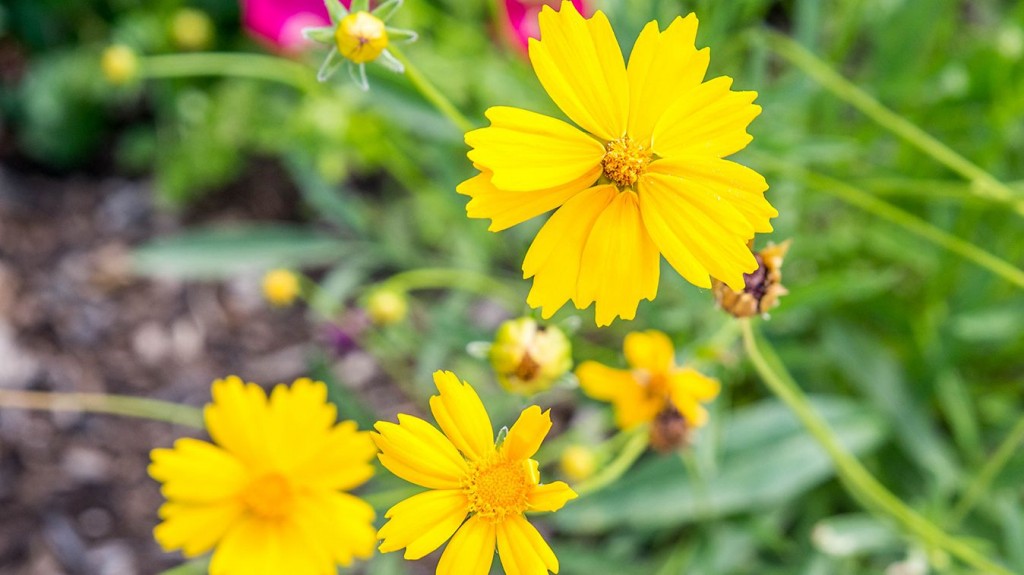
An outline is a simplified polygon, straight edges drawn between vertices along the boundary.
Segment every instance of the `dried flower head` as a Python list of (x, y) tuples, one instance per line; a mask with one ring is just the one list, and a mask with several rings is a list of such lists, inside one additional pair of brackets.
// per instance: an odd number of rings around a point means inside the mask
[(489, 358), (501, 385), (510, 392), (528, 395), (545, 390), (572, 368), (571, 344), (561, 329), (555, 326), (541, 326), (532, 318), (525, 317), (504, 322), (499, 329), (489, 353)]
[(759, 252), (754, 253), (759, 267), (753, 272), (743, 276), (745, 285), (742, 291), (736, 291), (721, 281), (713, 280), (713, 293), (717, 303), (725, 310), (736, 317), (741, 318), (764, 314), (779, 304), (779, 299), (789, 291), (781, 284), (782, 276), (781, 270), (784, 258), (791, 244), (791, 240), (787, 240), (779, 244), (771, 244)]

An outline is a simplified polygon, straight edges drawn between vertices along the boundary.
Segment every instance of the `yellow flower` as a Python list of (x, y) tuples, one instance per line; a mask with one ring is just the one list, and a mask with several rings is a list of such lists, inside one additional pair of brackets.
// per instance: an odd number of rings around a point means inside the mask
[(762, 175), (724, 158), (744, 148), (752, 140), (745, 128), (760, 112), (755, 92), (733, 92), (729, 76), (704, 81), (710, 51), (695, 49), (697, 17), (678, 18), (662, 33), (656, 21), (646, 25), (633, 47), (627, 68), (607, 17), (600, 11), (585, 20), (567, 0), (558, 13), (545, 6), (539, 17), (541, 40), (530, 39), (530, 59), (538, 78), (555, 103), (576, 125), (519, 108), (493, 107), (486, 112), (491, 126), (467, 133), (468, 156), (480, 173), (459, 186), (458, 192), (472, 197), (466, 209), (472, 218), (491, 218), (491, 231), (502, 230), (557, 208), (537, 235), (523, 262), (524, 278), (534, 278), (527, 302), (548, 318), (570, 299), (581, 310), (596, 302), (596, 324), (608, 325), (617, 317), (633, 319), (640, 299), (653, 299), (657, 294), (661, 253), (684, 278), (698, 286), (710, 289), (712, 276), (741, 291), (744, 275), (758, 266), (746, 243), (757, 232), (772, 231), (769, 219), (778, 214), (762, 195), (768, 187)]
[(474, 389), (467, 383), (463, 383), (451, 372), (438, 372), (433, 377), (440, 394), (430, 398), (430, 407), (441, 431), (421, 419), (400, 413), (399, 423), (377, 422), (374, 440), (381, 451), (379, 458), (383, 465), (401, 478), (430, 489), (394, 505), (385, 515), (390, 520), (379, 530), (381, 552), (390, 552), (405, 548), (405, 559), (419, 559), (451, 539), (440, 558), (437, 575), (486, 575), (491, 568), (495, 547), (507, 575), (558, 573), (558, 560), (537, 530), (524, 518), (524, 512), (556, 511), (577, 494), (562, 481), (540, 485), (538, 463), (532, 458), (551, 427), (550, 415), (534, 405), (523, 411), (502, 442), (496, 446), (490, 419)]
[(342, 19), (335, 33), (337, 46), (342, 56), (355, 63), (366, 63), (377, 59), (388, 46), (388, 36), (384, 22), (369, 12), (361, 11), (349, 14)]
[(115, 85), (123, 85), (133, 81), (138, 77), (139, 63), (137, 53), (126, 45), (112, 45), (105, 49), (101, 57), (101, 69), (108, 82)]
[(389, 288), (378, 288), (368, 295), (366, 302), (367, 312), (372, 322), (380, 326), (396, 324), (404, 320), (408, 313), (408, 298), (405, 292)]
[(545, 390), (572, 368), (571, 344), (563, 332), (556, 325), (541, 326), (532, 318), (524, 317), (504, 322), (500, 327), (489, 352), (489, 358), (501, 385), (509, 392), (529, 395)]
[(714, 399), (721, 389), (718, 381), (703, 375), (691, 368), (682, 368), (675, 365), (673, 345), (669, 337), (660, 331), (651, 330), (644, 332), (634, 332), (627, 335), (624, 342), (624, 352), (631, 369), (627, 370), (615, 369), (589, 360), (578, 366), (576, 373), (584, 393), (596, 399), (611, 402), (614, 406), (617, 425), (625, 431), (644, 423), (651, 423), (670, 414), (681, 416), (689, 429), (704, 426), (708, 418), (707, 410), (701, 405)]
[(285, 269), (275, 269), (266, 273), (263, 279), (262, 284), (263, 293), (266, 299), (272, 304), (278, 306), (286, 306), (291, 305), (301, 292), (301, 284), (299, 278), (293, 271)]
[(299, 575), (334, 575), (337, 565), (348, 565), (356, 558), (369, 558), (375, 543), (373, 507), (345, 491), (367, 482), (374, 470), (370, 463), (376, 451), (368, 433), (357, 431), (354, 421), (336, 423), (337, 409), (328, 402), (326, 385), (301, 378), (290, 387), (277, 385), (268, 399), (262, 388), (233, 376), (212, 383), (213, 402), (204, 411), (206, 427), (214, 443), (188, 438), (177, 440), (172, 449), (154, 449), (149, 474), (162, 484), (162, 492), (168, 501), (158, 511), (162, 522), (154, 530), (155, 538), (166, 551), (181, 550), (187, 558), (215, 549), (210, 566), (210, 575), (264, 573)]

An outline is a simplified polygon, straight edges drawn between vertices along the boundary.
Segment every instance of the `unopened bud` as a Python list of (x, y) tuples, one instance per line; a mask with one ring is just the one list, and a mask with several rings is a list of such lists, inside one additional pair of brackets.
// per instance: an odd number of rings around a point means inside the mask
[(192, 8), (182, 8), (175, 13), (171, 23), (171, 37), (176, 46), (185, 50), (201, 50), (208, 47), (212, 42), (214, 35), (214, 25), (210, 18), (205, 12)]
[(408, 300), (405, 293), (391, 288), (379, 288), (370, 293), (366, 301), (367, 312), (372, 322), (378, 325), (390, 325), (403, 321), (408, 314)]
[(335, 34), (337, 46), (342, 56), (355, 63), (364, 63), (376, 60), (387, 47), (389, 42), (384, 22), (379, 18), (365, 11), (361, 11), (350, 14), (341, 20)]
[(275, 269), (266, 273), (263, 279), (262, 286), (264, 296), (271, 304), (281, 307), (291, 305), (301, 292), (301, 284), (297, 275), (290, 270), (284, 269)]
[(138, 57), (134, 50), (124, 45), (111, 45), (103, 53), (101, 59), (101, 68), (105, 78), (113, 85), (125, 85), (137, 78), (139, 67)]
[(586, 446), (577, 444), (566, 447), (561, 456), (560, 461), (561, 470), (564, 476), (571, 481), (577, 482), (585, 480), (594, 474), (597, 466), (597, 458), (593, 450)]

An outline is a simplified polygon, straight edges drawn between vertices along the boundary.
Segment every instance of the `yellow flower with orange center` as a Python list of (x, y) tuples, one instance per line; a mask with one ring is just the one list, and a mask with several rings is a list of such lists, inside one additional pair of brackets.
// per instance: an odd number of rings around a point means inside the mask
[(586, 361), (578, 367), (576, 373), (584, 393), (596, 399), (611, 402), (614, 408), (617, 425), (626, 431), (644, 423), (655, 423), (658, 418), (670, 414), (680, 415), (687, 428), (699, 428), (707, 423), (708, 411), (700, 404), (712, 401), (720, 392), (719, 382), (690, 368), (676, 366), (672, 342), (665, 333), (654, 330), (644, 332), (634, 332), (627, 335), (624, 342), (624, 351), (630, 369), (625, 370), (609, 367), (594, 361)]
[(328, 402), (326, 385), (306, 379), (296, 380), (291, 386), (277, 385), (269, 397), (260, 387), (233, 376), (212, 384), (213, 403), (204, 408), (205, 423), (214, 443), (188, 438), (177, 440), (172, 449), (154, 449), (149, 474), (162, 483), (162, 492), (168, 501), (158, 510), (162, 521), (154, 530), (155, 538), (165, 550), (180, 550), (189, 558), (214, 550), (209, 570), (212, 575), (267, 573), (298, 575), (334, 575), (338, 567), (372, 555), (375, 537), (373, 508), (359, 498), (344, 492), (367, 482), (374, 472), (371, 462), (376, 450), (367, 432), (359, 432), (354, 421), (337, 422), (337, 408)]
[(381, 451), (379, 461), (398, 477), (430, 489), (397, 504), (385, 514), (389, 521), (379, 530), (380, 552), (390, 552), (405, 548), (405, 559), (418, 559), (430, 553), (450, 539), (437, 568), (437, 575), (486, 575), (490, 570), (496, 548), (507, 575), (558, 573), (558, 560), (537, 530), (523, 517), (526, 512), (556, 511), (577, 494), (562, 481), (541, 485), (537, 462), (532, 458), (551, 427), (550, 415), (534, 405), (525, 410), (500, 443), (496, 444), (490, 419), (475, 390), (450, 372), (438, 372), (433, 375), (439, 394), (430, 398), (430, 407), (441, 431), (419, 418), (399, 413), (399, 423), (377, 422), (374, 440)]
[(539, 16), (541, 38), (530, 40), (530, 58), (538, 78), (555, 103), (576, 126), (544, 115), (512, 107), (492, 107), (486, 113), (491, 126), (466, 133), (468, 156), (480, 173), (458, 186), (458, 192), (472, 197), (466, 209), (470, 217), (491, 219), (491, 231), (502, 230), (557, 208), (537, 235), (523, 262), (524, 278), (534, 278), (527, 302), (548, 318), (570, 299), (581, 310), (595, 303), (597, 325), (608, 325), (617, 317), (633, 319), (640, 299), (653, 299), (657, 293), (661, 254), (688, 282), (710, 289), (712, 276), (741, 291), (744, 275), (758, 266), (746, 243), (757, 233), (772, 231), (769, 220), (778, 213), (762, 196), (768, 185), (760, 174), (724, 158), (744, 148), (752, 140), (745, 128), (760, 112), (755, 92), (733, 92), (729, 76), (704, 81), (710, 51), (694, 47), (698, 23), (695, 15), (675, 19), (663, 33), (653, 21), (642, 30), (626, 65), (607, 17), (600, 11), (585, 20), (567, 0), (557, 12), (546, 6)]

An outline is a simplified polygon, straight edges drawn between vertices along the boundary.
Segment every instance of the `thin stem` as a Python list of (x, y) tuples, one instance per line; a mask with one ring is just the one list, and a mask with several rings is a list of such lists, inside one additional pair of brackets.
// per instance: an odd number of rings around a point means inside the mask
[(422, 268), (399, 273), (382, 282), (378, 286), (403, 291), (408, 291), (426, 289), (450, 289), (474, 292), (482, 295), (499, 298), (506, 302), (513, 308), (520, 307), (524, 300), (517, 292), (508, 288), (506, 284), (480, 272), (462, 269), (448, 268)]
[(194, 407), (163, 401), (130, 396), (95, 393), (40, 392), (13, 390), (0, 390), (0, 408), (99, 413), (134, 417), (166, 422), (202, 429), (203, 425), (202, 411)]
[(794, 175), (813, 187), (837, 197), (855, 206), (898, 225), (928, 241), (955, 253), (1018, 286), (1024, 288), (1024, 271), (1005, 260), (965, 240), (959, 238), (895, 206), (843, 181), (819, 174), (761, 155), (756, 155), (758, 162), (763, 163), (768, 167)]
[[(823, 418), (816, 412), (803, 392), (787, 372), (767, 342), (759, 343), (753, 326), (749, 320), (741, 320), (743, 333), (744, 347), (751, 361), (768, 388), (788, 406), (814, 438), (825, 450), (835, 466), (837, 474), (851, 495), (867, 508), (892, 519), (908, 534), (915, 536), (929, 546), (943, 550), (987, 574), (1012, 575), (1011, 571), (997, 564), (966, 543), (949, 535), (908, 506), (881, 484), (842, 444)], [(778, 366), (778, 372), (773, 366)]]
[(250, 78), (286, 84), (306, 93), (321, 89), (308, 67), (292, 61), (272, 56), (243, 53), (209, 53), (188, 53), (147, 56), (141, 59), (140, 72), (142, 76), (150, 78), (164, 78), (206, 76), (226, 76)]
[(1024, 214), (1024, 199), (1011, 188), (913, 123), (886, 107), (875, 98), (842, 76), (826, 63), (795, 41), (779, 33), (769, 32), (764, 34), (769, 48), (800, 69), (835, 96), (853, 106), (881, 126), (973, 183), (971, 190), (976, 195), (992, 200), (1011, 204), (1018, 213)]
[[(649, 441), (649, 434), (646, 427), (641, 427), (629, 432), (629, 438), (616, 457), (599, 472), (576, 486), (575, 490), (580, 497), (592, 494), (606, 487), (618, 479), (627, 472), (641, 455), (646, 451)], [(608, 441), (617, 441), (617, 436)]]
[(461, 131), (466, 132), (473, 130), (475, 126), (455, 107), (449, 99), (437, 89), (405, 55), (397, 46), (392, 45), (387, 49), (405, 66), (405, 74), (416, 89)]
[(961, 500), (955, 505), (951, 514), (950, 524), (955, 526), (961, 522), (973, 509), (987, 491), (996, 477), (1005, 467), (1019, 448), (1024, 442), (1024, 418), (1021, 418), (965, 490)]

